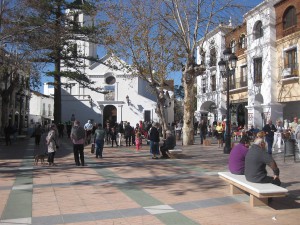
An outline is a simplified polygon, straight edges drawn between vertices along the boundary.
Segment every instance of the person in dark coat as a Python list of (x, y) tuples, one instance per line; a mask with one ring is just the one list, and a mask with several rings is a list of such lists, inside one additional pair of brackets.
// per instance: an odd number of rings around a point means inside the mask
[(203, 120), (202, 119), (198, 125), (199, 130), (200, 134), (200, 142), (201, 146), (203, 144), (203, 140), (207, 139), (206, 138), (207, 130), (207, 125), (205, 121)]
[(12, 126), (9, 124), (7, 124), (4, 129), (5, 139), (6, 145), (10, 145), (12, 144), (11, 139), (11, 137), (10, 137), (12, 133)]
[(272, 120), (268, 120), (268, 124), (267, 124), (263, 127), (263, 131), (264, 131), (266, 135), (265, 138), (268, 145), (268, 153), (271, 154), (272, 154), (272, 148), (274, 140), (274, 132), (278, 131), (277, 130), (276, 127), (272, 124)]
[(114, 141), (117, 147), (119, 146), (117, 143), (117, 132), (115, 128), (113, 126), (110, 131), (111, 143), (112, 144), (111, 147), (115, 146), (114, 145)]
[[(280, 186), (281, 182), (279, 178), (280, 171), (275, 161), (272, 157), (272, 155), (268, 154), (265, 150), (265, 143), (263, 139), (264, 138), (256, 138), (250, 148), (246, 155), (245, 160), (245, 174), (246, 180), (251, 182), (258, 183), (271, 183)], [(267, 164), (273, 171), (274, 176), (268, 176), (266, 168)]]
[(150, 141), (150, 152), (153, 156), (152, 155), (152, 159), (158, 159), (159, 151), (159, 140), (160, 142), (159, 132), (157, 128), (158, 127), (158, 123), (154, 123), (149, 131), (149, 135), (148, 138)]
[(160, 148), (160, 150), (162, 154), (161, 158), (165, 159), (170, 158), (169, 154), (169, 150), (174, 148), (176, 145), (176, 141), (174, 136), (170, 130), (167, 130), (166, 133), (166, 139), (165, 139), (163, 144)]
[(128, 122), (125, 127), (124, 132), (124, 134), (126, 146), (131, 146), (131, 137), (132, 127), (131, 127), (129, 122)]

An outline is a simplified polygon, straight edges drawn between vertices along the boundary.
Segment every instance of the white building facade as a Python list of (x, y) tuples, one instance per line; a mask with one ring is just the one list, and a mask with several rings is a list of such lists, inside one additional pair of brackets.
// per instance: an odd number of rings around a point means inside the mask
[[(100, 60), (102, 63), (90, 61), (86, 59), (84, 61), (85, 67), (83, 72), (88, 76), (91, 81), (95, 82), (92, 88), (99, 88), (102, 93), (91, 90), (72, 80), (61, 77), (61, 86), (62, 90), (61, 95), (62, 122), (70, 121), (72, 114), (84, 125), (89, 119), (96, 123), (100, 123), (104, 124), (108, 122), (112, 124), (123, 121), (129, 122), (132, 126), (141, 121), (154, 122), (160, 122), (155, 110), (156, 110), (157, 101), (152, 89), (145, 80), (133, 75), (126, 70), (114, 69), (109, 65), (121, 66), (119, 59), (111, 55), (107, 55)], [(97, 46), (87, 41), (74, 41), (78, 51), (88, 57), (92, 57), (97, 58)], [(169, 96), (173, 97), (172, 87), (166, 95), (167, 100), (170, 104), (167, 104), (164, 112), (168, 123), (174, 122), (174, 104), (171, 98), (167, 98)], [(75, 14), (73, 19), (77, 21), (82, 27), (91, 23), (90, 17), (78, 12), (78, 15)], [(52, 86), (44, 85), (44, 93), (49, 93)], [(72, 70), (72, 68), (67, 68), (62, 65), (62, 70)]]
[[(198, 77), (197, 81), (198, 93), (197, 97), (198, 99), (197, 110), (195, 113), (197, 120), (203, 119), (207, 119), (210, 125), (213, 121), (221, 121), (226, 118), (226, 94), (227, 88), (224, 84), (217, 64), (223, 56), (222, 54), (225, 48), (229, 48), (238, 56), (237, 66), (234, 71), (234, 76), (231, 77), (229, 89), (230, 97), (230, 111), (231, 123), (235, 122), (249, 127), (253, 126), (261, 129), (270, 118), (273, 122), (286, 119), (292, 120), (292, 116), (298, 116), (299, 114), (297, 105), (287, 107), (288, 98), (296, 99), (300, 96), (285, 96), (285, 102), (281, 100), (277, 85), (281, 82), (282, 65), (278, 62), (285, 61), (283, 52), (278, 52), (279, 41), (276, 36), (276, 21), (284, 20), (284, 17), (277, 18), (274, 5), (280, 2), (289, 2), (282, 0), (266, 0), (244, 15), (244, 21), (243, 25), (235, 27), (228, 27), (222, 30), (223, 25), (221, 25), (209, 33), (205, 39), (199, 41), (199, 48), (197, 52), (198, 64), (203, 58), (205, 54), (204, 62), (207, 68), (205, 72)], [(297, 57), (293, 57), (293, 65), (297, 65), (297, 71), (299, 71)], [(296, 2), (294, 1), (285, 4), (287, 9)], [(211, 59), (214, 55), (216, 67), (211, 64)], [(292, 80), (299, 79), (299, 74), (293, 75)], [(215, 48), (215, 53), (211, 53), (213, 48)], [(280, 78), (278, 78), (278, 71), (280, 71)]]

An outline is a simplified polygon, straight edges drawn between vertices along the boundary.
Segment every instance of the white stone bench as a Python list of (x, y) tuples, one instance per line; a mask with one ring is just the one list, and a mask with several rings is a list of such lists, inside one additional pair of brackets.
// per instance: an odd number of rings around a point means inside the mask
[(279, 186), (269, 183), (254, 183), (247, 181), (244, 175), (237, 175), (233, 174), (230, 172), (218, 172), (219, 177), (229, 183), (230, 187), (230, 192), (232, 195), (237, 194), (245, 193), (245, 192), (250, 194), (250, 204), (252, 207), (257, 206), (268, 205), (268, 198), (280, 197), (284, 197), (288, 194), (288, 190)]
[(168, 150), (170, 158), (175, 158), (174, 154), (175, 155), (183, 152), (183, 150), (179, 148), (178, 149), (175, 145), (174, 149), (172, 149)]

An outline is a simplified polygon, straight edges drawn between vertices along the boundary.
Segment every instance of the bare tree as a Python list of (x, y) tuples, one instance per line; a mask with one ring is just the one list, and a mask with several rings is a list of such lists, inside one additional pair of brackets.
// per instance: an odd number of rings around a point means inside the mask
[(241, 5), (234, 3), (237, 1), (229, 0), (218, 1), (216, 0), (161, 0), (164, 4), (161, 11), (160, 17), (163, 22), (163, 26), (174, 36), (176, 37), (177, 45), (180, 53), (177, 57), (181, 60), (182, 66), (182, 85), (184, 89), (184, 106), (183, 129), (183, 145), (189, 145), (193, 144), (194, 135), (193, 130), (194, 102), (194, 93), (193, 88), (196, 78), (205, 69), (202, 65), (197, 65), (195, 57), (195, 53), (197, 46), (197, 41), (201, 38), (205, 39), (208, 32), (214, 27), (220, 23), (228, 20), (231, 14), (235, 14), (237, 10), (241, 8)]
[(130, 0), (128, 1), (119, 1), (115, 4), (110, 4), (107, 8), (106, 12), (109, 18), (111, 30), (108, 47), (108, 49), (121, 59), (124, 60), (123, 67), (125, 68), (131, 73), (133, 77), (137, 76), (148, 82), (148, 83), (152, 90), (149, 90), (156, 95), (157, 101), (157, 105), (156, 112), (161, 121), (162, 128), (165, 132), (167, 128), (167, 122), (164, 113), (166, 102), (164, 93), (164, 89), (167, 88), (166, 81), (171, 70), (172, 63), (174, 60), (174, 53), (175, 47), (174, 36), (169, 32), (167, 32), (159, 19), (157, 12), (160, 10), (161, 2), (154, 0), (145, 1), (135, 0)]

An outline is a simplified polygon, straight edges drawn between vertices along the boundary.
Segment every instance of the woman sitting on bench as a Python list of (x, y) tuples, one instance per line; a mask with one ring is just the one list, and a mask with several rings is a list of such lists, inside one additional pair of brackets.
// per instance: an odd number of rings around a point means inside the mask
[(235, 145), (233, 149), (231, 150), (229, 158), (229, 166), (228, 164), (229, 169), (232, 174), (242, 175), (244, 174), (245, 164), (245, 159), (250, 143), (250, 139), (247, 137), (249, 136), (243, 135), (241, 139), (239, 143), (240, 144)]

